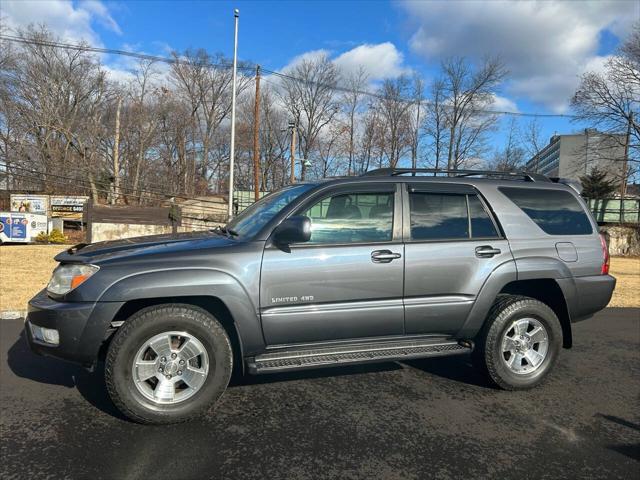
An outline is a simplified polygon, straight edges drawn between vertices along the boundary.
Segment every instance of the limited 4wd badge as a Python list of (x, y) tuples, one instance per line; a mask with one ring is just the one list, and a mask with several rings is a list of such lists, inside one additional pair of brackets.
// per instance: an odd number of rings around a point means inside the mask
[(296, 296), (278, 297), (272, 297), (271, 300), (272, 304), (280, 303), (284, 303), (307, 302), (311, 302), (314, 300), (314, 296), (310, 295), (300, 296), (300, 297)]

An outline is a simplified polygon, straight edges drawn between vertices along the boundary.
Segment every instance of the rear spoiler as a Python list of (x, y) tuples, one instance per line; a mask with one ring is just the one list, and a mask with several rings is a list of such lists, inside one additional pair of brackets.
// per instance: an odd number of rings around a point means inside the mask
[(573, 179), (558, 177), (548, 177), (552, 182), (566, 185), (573, 189), (579, 196), (582, 192), (583, 188), (581, 182)]

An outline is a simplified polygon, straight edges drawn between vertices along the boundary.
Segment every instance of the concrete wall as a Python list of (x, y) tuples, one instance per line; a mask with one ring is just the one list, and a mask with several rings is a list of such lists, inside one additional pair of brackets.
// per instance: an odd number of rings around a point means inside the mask
[(164, 226), (160, 225), (123, 224), (107, 223), (97, 223), (95, 222), (91, 224), (91, 241), (96, 242), (151, 235), (163, 234), (172, 232), (172, 227), (167, 225)]
[[(130, 224), (100, 223), (91, 223), (91, 235), (92, 242), (96, 242), (143, 236), (165, 234), (172, 233), (172, 226), (154, 225)], [(214, 227), (224, 225), (221, 223), (192, 220), (189, 226), (179, 226), (177, 232), (188, 232), (214, 229)]]
[(624, 156), (624, 148), (619, 137), (614, 137), (600, 133), (591, 131), (587, 134), (561, 136), (559, 177), (576, 179), (590, 172), (595, 168), (606, 171), (611, 180), (618, 181), (622, 178), (622, 160)]

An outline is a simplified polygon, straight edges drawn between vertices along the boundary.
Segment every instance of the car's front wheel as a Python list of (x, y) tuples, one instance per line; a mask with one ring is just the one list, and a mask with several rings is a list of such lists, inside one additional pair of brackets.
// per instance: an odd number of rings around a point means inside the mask
[(211, 314), (197, 307), (181, 304), (151, 306), (140, 311), (124, 322), (110, 344), (105, 365), (105, 378), (108, 391), (115, 405), (128, 417), (138, 422), (161, 424), (187, 421), (205, 412), (222, 395), (228, 384), (231, 375), (233, 358), (231, 344), (224, 328)]
[(552, 369), (558, 357), (562, 344), (562, 328), (556, 315), (551, 308), (542, 302), (528, 297), (512, 295), (500, 295), (493, 305), (484, 328), (476, 343), (475, 362), (488, 374), (495, 384), (506, 390), (518, 390), (531, 388), (542, 382)]

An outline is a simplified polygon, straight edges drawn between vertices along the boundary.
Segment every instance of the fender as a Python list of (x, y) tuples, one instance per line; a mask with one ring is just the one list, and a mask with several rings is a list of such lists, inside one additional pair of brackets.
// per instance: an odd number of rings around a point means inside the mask
[(576, 298), (576, 285), (569, 269), (561, 260), (548, 257), (537, 256), (517, 259), (499, 266), (486, 280), (463, 326), (456, 336), (463, 338), (474, 338), (480, 330), (498, 293), (509, 283), (518, 280), (554, 279), (561, 288), (569, 313), (572, 300)]
[(224, 303), (230, 312), (235, 324), (242, 350), (244, 355), (249, 355), (264, 350), (265, 345), (257, 309), (249, 294), (237, 280), (229, 274), (215, 269), (190, 267), (192, 268), (165, 270), (136, 273), (117, 281), (106, 289), (99, 299), (99, 302), (124, 302), (135, 300), (169, 297), (205, 296), (216, 297)]
[(533, 256), (515, 259), (517, 270), (518, 280), (543, 279), (559, 279), (572, 278), (572, 274), (568, 267), (562, 260), (551, 257), (541, 256)]

